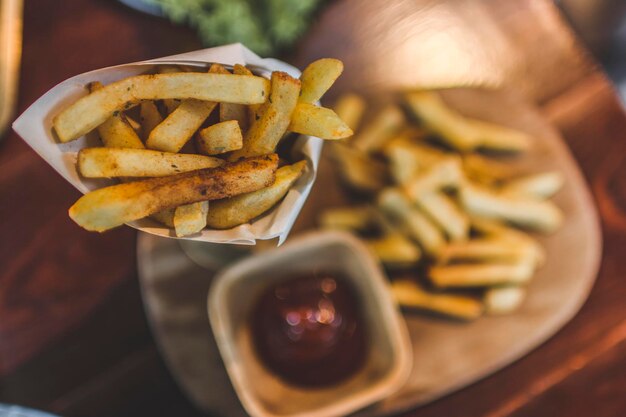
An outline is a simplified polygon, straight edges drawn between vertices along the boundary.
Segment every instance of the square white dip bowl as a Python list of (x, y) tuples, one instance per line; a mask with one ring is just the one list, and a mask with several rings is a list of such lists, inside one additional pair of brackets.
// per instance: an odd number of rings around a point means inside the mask
[[(247, 412), (254, 417), (330, 417), (348, 414), (382, 399), (399, 389), (407, 379), (412, 365), (411, 347), (405, 323), (390, 292), (387, 281), (379, 265), (361, 242), (350, 234), (341, 232), (313, 232), (291, 240), (283, 247), (249, 257), (228, 267), (216, 276), (208, 297), (209, 319), (228, 373), (238, 396)], [(313, 274), (314, 270), (340, 273), (350, 284), (359, 300), (363, 322), (367, 333), (368, 355), (362, 368), (346, 380), (328, 388), (302, 388), (287, 384), (272, 373), (260, 362), (252, 345), (250, 326), (250, 311), (263, 291), (274, 284), (298, 276)]]

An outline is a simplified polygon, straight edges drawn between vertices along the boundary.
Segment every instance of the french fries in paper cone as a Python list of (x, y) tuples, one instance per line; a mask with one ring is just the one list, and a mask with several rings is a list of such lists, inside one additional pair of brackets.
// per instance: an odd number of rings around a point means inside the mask
[[(270, 58), (262, 59), (239, 43), (178, 55), (100, 69), (73, 77), (57, 85), (32, 104), (13, 124), (14, 130), (44, 159), (69, 182), (83, 193), (114, 184), (113, 180), (85, 178), (78, 173), (77, 153), (84, 148), (101, 146), (97, 134), (92, 132), (71, 141), (67, 137), (61, 138), (53, 132), (54, 119), (66, 108), (88, 93), (86, 86), (95, 80), (105, 85), (133, 76), (144, 74), (158, 65), (183, 65), (209, 69), (211, 63), (219, 63), (229, 67), (240, 64), (250, 67), (255, 74), (269, 79), (272, 71), (283, 71), (297, 79), (301, 74), (299, 70), (283, 62)], [(251, 222), (224, 230), (203, 229), (198, 233), (182, 238), (190, 240), (219, 243), (254, 244), (258, 240), (278, 238), (279, 244), (284, 242), (308, 195), (315, 179), (323, 141), (312, 136), (300, 135), (293, 144), (291, 162), (306, 161), (306, 166), (301, 176), (291, 187), (281, 202), (265, 213)], [(150, 218), (143, 218), (126, 224), (142, 231), (164, 237), (176, 237), (173, 229)], [(143, 112), (151, 110), (144, 107)]]

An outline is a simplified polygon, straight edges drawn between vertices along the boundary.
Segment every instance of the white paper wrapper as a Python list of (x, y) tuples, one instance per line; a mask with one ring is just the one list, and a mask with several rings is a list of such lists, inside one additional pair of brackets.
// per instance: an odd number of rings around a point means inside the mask
[[(93, 180), (82, 178), (76, 170), (76, 154), (79, 149), (91, 146), (101, 146), (97, 137), (92, 133), (72, 142), (61, 144), (56, 141), (52, 133), (52, 119), (62, 109), (87, 93), (85, 87), (89, 82), (98, 81), (107, 84), (126, 77), (146, 72), (155, 64), (178, 64), (207, 66), (211, 63), (219, 63), (227, 65), (244, 64), (260, 75), (268, 76), (273, 71), (284, 71), (295, 77), (300, 77), (300, 71), (296, 68), (278, 60), (270, 58), (262, 59), (241, 44), (233, 44), (167, 57), (100, 69), (73, 77), (57, 85), (32, 104), (13, 124), (13, 129), (45, 160), (70, 183), (83, 193), (113, 183), (105, 180)], [(279, 237), (279, 244), (284, 242), (304, 203), (313, 185), (316, 175), (323, 141), (309, 136), (300, 136), (296, 141), (293, 148), (293, 161), (307, 159), (307, 168), (301, 178), (297, 181), (281, 203), (267, 213), (250, 224), (246, 224), (227, 230), (214, 230), (206, 229), (195, 235), (182, 238), (188, 240), (219, 243), (254, 244), (257, 239), (264, 240)], [(142, 219), (128, 224), (136, 229), (159, 236), (175, 238), (171, 230), (150, 219)]]

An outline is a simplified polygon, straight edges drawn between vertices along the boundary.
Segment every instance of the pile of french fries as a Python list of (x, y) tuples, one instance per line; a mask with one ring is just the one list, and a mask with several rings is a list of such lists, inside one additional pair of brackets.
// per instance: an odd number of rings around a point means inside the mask
[(416, 91), (404, 94), (401, 105), (389, 104), (359, 128), (366, 106), (364, 99), (354, 94), (343, 95), (336, 104), (335, 111), (356, 133), (353, 137), (331, 144), (330, 151), (344, 183), (367, 199), (364, 204), (328, 209), (318, 219), (323, 228), (350, 230), (359, 234), (389, 271), (401, 271), (400, 276), (406, 277), (407, 268), (425, 272), (419, 276), (392, 280), (392, 290), (401, 305), (466, 320), (476, 319), (484, 313), (503, 314), (515, 311), (523, 302), (527, 284), (544, 261), (544, 250), (528, 232), (551, 233), (558, 229), (562, 221), (562, 211), (548, 199), (562, 188), (564, 178), (558, 171), (519, 175), (505, 162), (515, 154), (521, 155), (532, 146), (532, 138), (525, 133), (502, 126), (466, 117), (448, 106), (436, 91)]
[(306, 168), (306, 161), (289, 161), (275, 152), (280, 140), (290, 141), (290, 132), (332, 140), (349, 137), (353, 132), (332, 110), (316, 105), (344, 69), (342, 62), (335, 59), (322, 59), (309, 64), (298, 80), (283, 72), (272, 72), (270, 80), (255, 75), (243, 65), (236, 65), (230, 70), (219, 64), (212, 64), (209, 69), (181, 66), (158, 66), (155, 73), (133, 76), (104, 86), (97, 81), (88, 85), (89, 93), (61, 111), (53, 120), (53, 128), (60, 142), (72, 141), (96, 129), (103, 146), (79, 150), (76, 169), (84, 178), (117, 178), (121, 183), (86, 193), (69, 210), (69, 216), (86, 230), (101, 232), (148, 216), (174, 230), (177, 236), (188, 236), (206, 228), (227, 229), (248, 222), (268, 211), (281, 200)]

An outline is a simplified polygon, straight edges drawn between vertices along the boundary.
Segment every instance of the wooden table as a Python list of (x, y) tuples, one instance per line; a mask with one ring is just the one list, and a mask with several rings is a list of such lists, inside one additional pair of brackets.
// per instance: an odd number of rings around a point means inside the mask
[[(610, 84), (581, 50), (548, 0), (506, 1), (396, 1), (391, 7), (379, 1), (363, 2), (347, 0), (332, 2), (293, 56), (286, 58), (300, 65), (320, 56), (339, 56), (347, 62), (347, 72), (337, 89), (359, 82), (365, 90), (380, 88), (389, 77), (406, 84), (443, 85), (454, 81), (514, 85), (540, 104), (546, 116), (554, 122), (569, 143), (591, 187), (602, 219), (604, 256), (598, 281), (582, 311), (549, 341), (516, 363), (465, 389), (406, 414), (410, 416), (479, 416), (488, 417), (552, 415), (611, 417), (626, 413), (626, 258), (626, 116)], [(5, 231), (0, 250), (0, 402), (18, 403), (70, 416), (200, 415), (179, 391), (160, 358), (148, 328), (140, 299), (135, 260), (135, 231), (125, 227), (102, 235), (87, 233), (68, 220), (66, 209), (80, 196), (13, 133), (8, 133), (0, 145), (0, 227)], [(58, 82), (87, 70), (197, 49), (201, 47), (192, 32), (104, 0), (42, 0), (25, 2), (24, 47), (18, 112)], [(445, 54), (452, 55), (455, 64), (446, 65)], [(444, 32), (446, 20), (455, 30)], [(421, 26), (424, 20), (434, 22), (430, 27)], [(373, 64), (372, 51), (381, 62)], [(390, 72), (379, 70), (383, 62)]]

